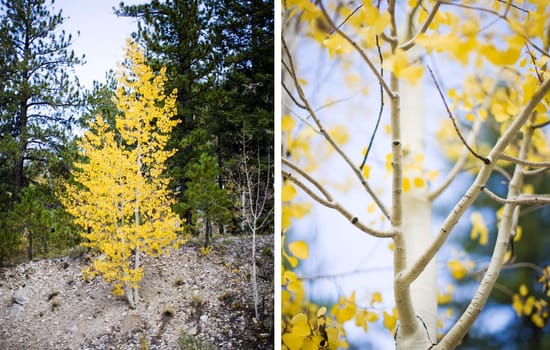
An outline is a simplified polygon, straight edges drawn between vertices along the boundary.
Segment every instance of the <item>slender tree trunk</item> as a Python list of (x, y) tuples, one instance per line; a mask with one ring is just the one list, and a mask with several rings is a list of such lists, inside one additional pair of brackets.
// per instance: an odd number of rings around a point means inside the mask
[(28, 241), (27, 253), (28, 255), (28, 260), (31, 261), (33, 260), (33, 234), (32, 230), (28, 230), (28, 229), (26, 226), (24, 229), (25, 236), (26, 234)]
[(259, 320), (259, 311), (258, 313), (259, 298), (257, 282), (256, 254), (256, 233), (257, 229), (255, 219), (254, 221), (252, 231), (252, 271), (251, 275), (253, 294), (254, 308), (256, 320)]
[(204, 248), (206, 248), (209, 246), (210, 236), (212, 228), (211, 229), (212, 224), (211, 223), (210, 218), (206, 218), (205, 225), (205, 239)]

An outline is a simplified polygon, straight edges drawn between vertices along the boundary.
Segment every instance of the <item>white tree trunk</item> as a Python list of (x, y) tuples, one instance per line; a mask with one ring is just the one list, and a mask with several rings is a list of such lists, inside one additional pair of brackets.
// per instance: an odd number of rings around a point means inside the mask
[[(435, 261), (431, 261), (420, 275), (411, 285), (411, 299), (419, 324), (419, 332), (402, 336), (398, 329), (397, 342), (397, 348), (410, 350), (415, 349), (425, 350), (436, 341), (437, 315), (437, 290)], [(432, 241), (432, 205), (428, 197), (429, 193), (427, 186), (417, 188), (413, 185), (411, 190), (403, 193), (402, 231), (403, 231), (407, 258), (406, 263), (408, 267), (424, 253)], [(404, 175), (412, 180), (415, 176), (424, 177), (420, 172), (406, 170), (408, 161), (416, 163), (415, 156), (425, 154), (424, 142), (426, 133), (425, 124), (424, 94), (421, 85), (413, 86), (401, 80), (400, 85), (401, 107), (401, 122), (403, 146), (406, 154), (404, 158)]]

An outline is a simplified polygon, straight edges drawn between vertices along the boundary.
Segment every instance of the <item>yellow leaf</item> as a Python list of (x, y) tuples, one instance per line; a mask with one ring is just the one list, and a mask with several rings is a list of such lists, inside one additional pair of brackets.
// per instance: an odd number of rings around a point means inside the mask
[(531, 317), (531, 320), (535, 326), (540, 327), (538, 328), (543, 328), (545, 324), (543, 318), (538, 313), (534, 313)]
[(425, 182), (423, 178), (419, 177), (415, 177), (413, 180), (413, 183), (415, 187), (419, 187), (419, 188), (424, 186), (425, 184)]
[(396, 309), (394, 308), (393, 314), (390, 314), (384, 311), (383, 316), (383, 324), (385, 328), (389, 330), (392, 334), (395, 332), (397, 321)]
[(488, 240), (488, 230), (486, 225), (484, 222), (482, 215), (478, 212), (473, 212), (471, 215), (472, 228), (470, 236), (472, 240), (476, 240), (479, 236), (479, 241), (481, 245), (486, 245)]
[(337, 34), (332, 34), (334, 35), (330, 35), (324, 39), (322, 44), (329, 50), (329, 54), (330, 58), (334, 58), (335, 55), (345, 54), (351, 52), (353, 48), (350, 43), (346, 41), (343, 37)]
[(293, 130), (296, 124), (296, 123), (292, 117), (290, 115), (286, 114), (281, 119), (281, 128), (282, 132), (289, 132)]
[(451, 259), (447, 264), (451, 274), (456, 280), (460, 280), (464, 278), (467, 275), (468, 271), (467, 269), (461, 261), (455, 259)]
[(527, 296), (528, 292), (528, 290), (526, 286), (524, 285), (526, 284), (522, 284), (520, 287), (519, 292), (522, 297), (523, 297)]
[(334, 140), (338, 145), (342, 145), (349, 141), (349, 137), (348, 133), (344, 126), (340, 125), (334, 127), (329, 130), (329, 134)]
[(370, 305), (373, 306), (374, 303), (381, 303), (382, 301), (382, 296), (380, 292), (375, 292), (372, 297)]
[(424, 72), (424, 67), (419, 65), (411, 65), (401, 70), (398, 76), (406, 80), (412, 84), (416, 84), (421, 77), (423, 76)]
[(294, 185), (287, 181), (283, 186), (281, 190), (281, 198), (283, 202), (287, 202), (291, 201), (296, 197), (297, 193), (296, 189), (295, 189)]
[(369, 205), (367, 209), (367, 212), (370, 213), (374, 213), (376, 210), (376, 205), (374, 202), (370, 204)]
[(290, 350), (300, 350), (302, 346), (304, 338), (297, 335), (293, 333), (287, 333), (282, 335), (282, 340), (285, 346)]
[(292, 324), (292, 332), (290, 333), (300, 336), (304, 337), (309, 335), (311, 332), (307, 316), (306, 315), (302, 313), (297, 313), (292, 319), (290, 323)]
[(309, 249), (307, 243), (303, 241), (293, 241), (295, 242), (291, 242), (288, 246), (289, 250), (293, 255), (299, 259), (303, 260), (308, 258), (309, 254)]
[(362, 171), (362, 173), (366, 180), (367, 179), (368, 179), (370, 174), (371, 168), (370, 166), (366, 165), (364, 165)]
[(402, 182), (403, 192), (408, 192), (411, 188), (411, 182), (409, 178), (408, 177), (404, 177)]
[(327, 308), (323, 306), (323, 307), (320, 308), (317, 312), (317, 317), (320, 317), (325, 315), (327, 310)]

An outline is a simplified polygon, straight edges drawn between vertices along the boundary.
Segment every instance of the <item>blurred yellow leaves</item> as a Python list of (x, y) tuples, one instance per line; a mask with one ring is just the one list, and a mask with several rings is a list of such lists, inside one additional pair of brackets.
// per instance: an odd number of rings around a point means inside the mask
[(548, 320), (549, 315), (546, 300), (530, 295), (527, 287), (523, 283), (519, 289), (518, 293), (514, 293), (512, 300), (512, 306), (518, 317), (524, 316), (529, 318), (534, 325), (540, 328), (543, 328)]
[(463, 279), (473, 268), (474, 267), (474, 263), (470, 260), (461, 260), (454, 258), (447, 262), (447, 266), (451, 274), (454, 279), (459, 280)]
[(342, 323), (346, 322), (350, 320), (354, 317), (357, 307), (355, 303), (355, 291), (349, 298), (341, 297), (338, 302), (332, 307), (331, 312), (335, 316), (337, 323)]
[(384, 311), (383, 316), (383, 326), (391, 332), (391, 334), (394, 334), (396, 329), (397, 321), (398, 319), (397, 308), (393, 308), (392, 312), (391, 314), (387, 312)]
[(291, 242), (288, 246), (289, 251), (297, 258), (303, 260), (303, 259), (307, 259), (309, 255), (309, 249), (307, 243), (303, 241), (293, 241), (295, 242)]
[(393, 72), (397, 77), (402, 78), (408, 81), (413, 84), (417, 82), (423, 75), (424, 71), (424, 67), (421, 65), (416, 65), (411, 62), (407, 57), (406, 52), (400, 49), (396, 49), (394, 53), (388, 57), (384, 59), (383, 67)]
[(472, 229), (469, 237), (473, 240), (477, 240), (479, 236), (479, 243), (482, 245), (486, 245), (488, 240), (488, 230), (486, 225), (480, 212), (473, 212), (470, 217), (472, 225)]

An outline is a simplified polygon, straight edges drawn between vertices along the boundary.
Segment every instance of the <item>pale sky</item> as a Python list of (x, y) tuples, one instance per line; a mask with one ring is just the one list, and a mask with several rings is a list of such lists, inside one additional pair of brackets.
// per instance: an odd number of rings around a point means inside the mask
[[(84, 88), (91, 88), (93, 80), (104, 81), (105, 73), (110, 69), (116, 69), (116, 62), (122, 60), (125, 40), (133, 31), (137, 30), (137, 19), (116, 16), (113, 12), (113, 7), (117, 7), (121, 0), (55, 0), (53, 13), (57, 13), (61, 8), (66, 21), (63, 26), (66, 32), (73, 34), (73, 43), (72, 48), (77, 56), (85, 55), (86, 64), (76, 67), (75, 72)], [(148, 3), (148, 0), (124, 0), (127, 5), (133, 4)], [(76, 34), (80, 30), (80, 37)]]

